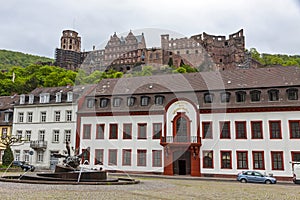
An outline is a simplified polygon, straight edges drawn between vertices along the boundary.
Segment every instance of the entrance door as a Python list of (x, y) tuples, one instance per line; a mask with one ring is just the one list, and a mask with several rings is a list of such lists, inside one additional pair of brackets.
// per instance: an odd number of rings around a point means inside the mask
[(191, 173), (191, 166), (190, 155), (190, 151), (189, 151), (185, 149), (180, 149), (177, 151), (173, 152), (173, 160), (174, 158), (173, 165), (173, 173), (179, 175), (186, 175)]
[(179, 171), (179, 175), (186, 175), (186, 161), (184, 160), (178, 160)]

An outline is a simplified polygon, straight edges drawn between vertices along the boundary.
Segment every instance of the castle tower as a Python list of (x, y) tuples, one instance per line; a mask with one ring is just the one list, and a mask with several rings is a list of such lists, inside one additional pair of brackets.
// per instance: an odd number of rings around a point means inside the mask
[(61, 39), (61, 49), (66, 50), (78, 52), (82, 51), (81, 50), (81, 37), (79, 37), (77, 32), (72, 30), (64, 30)]

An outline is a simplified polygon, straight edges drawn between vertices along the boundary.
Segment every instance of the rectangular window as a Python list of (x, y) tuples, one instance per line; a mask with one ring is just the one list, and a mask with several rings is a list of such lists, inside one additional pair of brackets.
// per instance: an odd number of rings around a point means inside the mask
[(283, 152), (281, 151), (271, 151), (272, 166), (272, 170), (284, 170), (283, 157)]
[(33, 119), (33, 113), (32, 112), (28, 112), (27, 115), (27, 122), (31, 123)]
[(299, 139), (300, 137), (300, 121), (293, 120), (289, 120), (290, 137), (290, 139)]
[(147, 150), (137, 150), (137, 166), (146, 166), (146, 160)]
[(162, 123), (153, 123), (153, 137), (151, 138), (156, 139), (160, 139), (162, 134)]
[(64, 142), (66, 143), (67, 142), (71, 142), (71, 130), (65, 130), (64, 133)]
[(105, 124), (97, 124), (96, 127), (96, 139), (104, 139), (104, 132)]
[(31, 130), (26, 130), (25, 133), (25, 140), (27, 141), (31, 141)]
[(24, 156), (24, 160), (25, 162), (29, 162), (29, 150), (24, 150), (23, 152)]
[(228, 139), (232, 138), (230, 136), (230, 122), (228, 121), (223, 121), (225, 122), (220, 122), (220, 132), (221, 130), (220, 137), (222, 139)]
[(16, 161), (20, 161), (20, 150), (15, 150), (15, 159)]
[(40, 103), (49, 103), (50, 97), (49, 93), (44, 93), (40, 94)]
[(293, 151), (291, 152), (292, 160), (293, 161), (300, 162), (300, 151)]
[(43, 160), (44, 156), (44, 152), (42, 151), (38, 151), (37, 154), (37, 162), (41, 163), (42, 161), (43, 163), (44, 158)]
[(142, 96), (144, 97), (141, 97), (141, 106), (148, 106), (150, 97), (146, 96)]
[(9, 122), (10, 118), (10, 113), (4, 113), (4, 122)]
[(214, 168), (213, 161), (213, 151), (203, 151), (203, 168)]
[(145, 123), (139, 123), (138, 126), (138, 139), (146, 139), (147, 137), (147, 124)]
[(87, 107), (89, 108), (93, 108), (95, 103), (95, 100), (93, 99), (88, 99), (87, 102)]
[(212, 133), (212, 122), (202, 122), (202, 138), (205, 139), (211, 139), (213, 138)]
[(22, 130), (17, 130), (16, 136), (18, 140), (21, 140), (22, 138)]
[(132, 124), (123, 124), (123, 139), (132, 139)]
[(221, 168), (224, 169), (232, 169), (231, 160), (231, 151), (221, 151)]
[(114, 98), (113, 101), (113, 107), (120, 107), (121, 103), (121, 100), (123, 99), (119, 98)]
[(124, 166), (130, 166), (131, 164), (131, 149), (123, 149), (122, 164)]
[(55, 117), (54, 115), (55, 121), (55, 122), (59, 122), (60, 120), (60, 115), (61, 117), (60, 112), (61, 111), (55, 111)]
[(84, 124), (83, 127), (83, 139), (91, 139), (91, 124)]
[(117, 165), (117, 149), (109, 149), (109, 161), (108, 165)]
[(82, 164), (87, 164), (87, 166), (90, 162), (90, 151), (89, 153), (88, 149), (82, 149), (82, 156), (81, 160)]
[(59, 141), (59, 130), (53, 130), (53, 135), (52, 142), (54, 143), (58, 143)]
[(41, 141), (45, 141), (45, 130), (39, 130), (38, 140)]
[(44, 110), (42, 113), (41, 111), (41, 116), (40, 121), (42, 122), (46, 122), (46, 112)]
[(248, 152), (246, 151), (238, 151), (236, 152), (237, 158), (237, 169), (248, 169)]
[(162, 151), (160, 150), (152, 150), (152, 166), (155, 167), (161, 167), (162, 165)]
[(110, 126), (109, 139), (118, 139), (118, 124), (110, 124)]
[(253, 160), (253, 169), (259, 169), (263, 170), (265, 169), (264, 160), (264, 152), (262, 151), (254, 151), (252, 152)]
[(67, 95), (67, 101), (69, 102), (73, 101), (73, 92), (68, 92)]
[(61, 92), (57, 92), (56, 95), (56, 102), (61, 102), (61, 95), (62, 97)]
[(18, 122), (22, 123), (23, 121), (24, 123), (24, 113), (23, 112), (19, 112), (18, 115)]
[(9, 129), (5, 128), (2, 128), (2, 132), (1, 137), (3, 139), (7, 137), (7, 130)]
[(263, 139), (262, 121), (251, 121), (251, 131), (252, 139)]
[(277, 120), (279, 121), (269, 121), (269, 125), (270, 139), (282, 139), (281, 126), (281, 121)]
[(96, 165), (100, 164), (98, 165), (103, 165), (103, 154), (104, 150), (102, 149), (95, 149), (95, 159), (94, 164)]
[(68, 122), (72, 121), (72, 111), (71, 110), (67, 110), (66, 113), (66, 121), (68, 121)]
[(247, 139), (246, 126), (246, 122), (244, 121), (237, 121), (235, 122), (236, 130), (236, 139)]

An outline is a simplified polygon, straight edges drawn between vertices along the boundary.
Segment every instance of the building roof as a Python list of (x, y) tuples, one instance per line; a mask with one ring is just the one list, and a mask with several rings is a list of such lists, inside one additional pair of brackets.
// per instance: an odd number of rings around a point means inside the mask
[(154, 76), (111, 79), (104, 79), (96, 86), (95, 96), (108, 95), (119, 95), (142, 94), (153, 93), (176, 92), (202, 91), (211, 90), (222, 90), (260, 88), (277, 87), (300, 86), (300, 67), (273, 67), (271, 68), (245, 69), (227, 70), (221, 71), (180, 74), (160, 75)]
[(19, 101), (19, 96), (17, 95), (13, 95), (15, 96), (0, 96), (0, 110), (5, 110), (3, 111), (10, 109), (12, 109), (13, 111), (14, 104)]

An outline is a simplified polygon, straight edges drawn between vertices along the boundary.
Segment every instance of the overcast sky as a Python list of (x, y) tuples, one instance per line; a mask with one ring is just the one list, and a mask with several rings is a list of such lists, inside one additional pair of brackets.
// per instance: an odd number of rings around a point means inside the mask
[(227, 35), (234, 33), (243, 28), (247, 49), (254, 47), (261, 53), (300, 54), (300, 0), (193, 0), (11, 0), (7, 1), (1, 0), (0, 13), (0, 49), (5, 49), (54, 58), (55, 47), (59, 47), (62, 30), (67, 29), (76, 30), (82, 38), (82, 48), (87, 51), (92, 50), (93, 45), (100, 49), (101, 44), (105, 43), (114, 32), (118, 34), (127, 33), (131, 29), (135, 34), (141, 31), (145, 32), (147, 47), (158, 46), (161, 34), (165, 33), (169, 30), (187, 37), (204, 32), (216, 35)]

